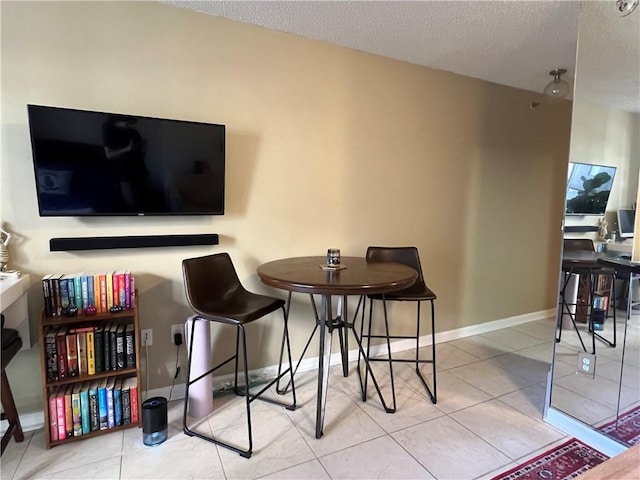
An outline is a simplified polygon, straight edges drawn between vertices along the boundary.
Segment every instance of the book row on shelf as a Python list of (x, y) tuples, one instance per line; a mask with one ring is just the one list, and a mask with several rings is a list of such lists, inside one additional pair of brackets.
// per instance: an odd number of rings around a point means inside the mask
[(609, 303), (609, 297), (607, 296), (603, 296), (595, 295), (593, 299), (593, 308), (599, 310), (608, 311)]
[(80, 378), (111, 371), (136, 368), (135, 333), (135, 324), (103, 321), (73, 326), (50, 327), (45, 336), (46, 374), (47, 381), (54, 381), (76, 377)]
[(48, 399), (49, 409), (50, 441), (58, 441), (90, 434), (95, 431), (106, 430), (131, 423), (139, 422), (138, 387), (136, 377), (119, 378), (111, 376), (105, 378), (54, 387), (50, 391)]
[(91, 314), (112, 312), (131, 309), (134, 303), (135, 289), (135, 279), (133, 275), (128, 271), (113, 271), (90, 274), (83, 273), (67, 274), (46, 274), (42, 279), (45, 315), (49, 317), (62, 316), (74, 316), (80, 314), (91, 315)]

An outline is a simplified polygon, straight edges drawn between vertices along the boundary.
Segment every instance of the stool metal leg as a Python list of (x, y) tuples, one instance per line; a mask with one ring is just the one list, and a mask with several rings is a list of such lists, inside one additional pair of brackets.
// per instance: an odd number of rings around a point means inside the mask
[[(384, 400), (381, 396), (381, 401), (389, 413), (392, 413), (396, 408), (395, 385), (393, 371), (393, 362), (413, 363), (415, 371), (427, 393), (432, 403), (437, 404), (436, 352), (435, 329), (435, 306), (433, 300), (429, 300), (431, 303), (431, 347), (432, 359), (421, 359), (419, 355), (420, 324), (421, 322), (421, 301), (417, 301), (416, 328), (416, 333), (415, 337), (411, 336), (391, 335), (388, 322), (386, 303), (385, 299), (382, 300), (384, 313), (385, 325), (385, 335), (376, 335), (372, 334), (372, 318), (373, 300), (370, 298), (369, 320), (368, 331), (367, 335), (363, 335), (364, 318), (361, 327), (361, 337), (367, 336), (367, 347), (365, 359), (371, 362), (388, 362), (391, 381), (391, 387), (393, 404), (393, 408), (387, 408)], [(415, 358), (411, 359), (394, 358), (391, 352), (390, 339), (412, 339), (416, 342), (415, 346), (416, 352)], [(371, 338), (377, 338), (386, 339), (388, 357), (383, 358), (370, 358), (370, 344)], [(430, 388), (419, 367), (423, 363), (432, 363), (433, 385), (433, 390)], [(366, 401), (367, 374), (363, 383), (361, 379), (361, 389), (363, 393), (363, 401)], [(378, 388), (379, 396), (381, 394)]]
[[(248, 359), (246, 343), (246, 333), (243, 325), (236, 325), (236, 347), (235, 354), (196, 378), (191, 380), (191, 370), (193, 355), (193, 344), (196, 321), (209, 321), (200, 317), (194, 317), (189, 340), (189, 351), (187, 369), (187, 377), (183, 418), (183, 430), (186, 435), (194, 436), (231, 450), (246, 458), (251, 457), (253, 447), (252, 428), (250, 404), (256, 399), (258, 399), (284, 407), (290, 410), (296, 410), (296, 398), (290, 344), (288, 333), (288, 321), (286, 309), (282, 307), (284, 322), (284, 341), (289, 362), (289, 367), (272, 380), (257, 393), (251, 394), (248, 370)], [(237, 395), (245, 397), (247, 421), (248, 449), (244, 450), (234, 445), (222, 441), (214, 437), (207, 436), (193, 430), (188, 425), (188, 406), (190, 386), (230, 362), (235, 360), (234, 373), (234, 391)], [(266, 398), (259, 397), (286, 374), (290, 375), (290, 383), (293, 403), (289, 404)], [(238, 382), (239, 369), (238, 362), (240, 344), (242, 344), (242, 354), (244, 382), (244, 389), (239, 387)]]

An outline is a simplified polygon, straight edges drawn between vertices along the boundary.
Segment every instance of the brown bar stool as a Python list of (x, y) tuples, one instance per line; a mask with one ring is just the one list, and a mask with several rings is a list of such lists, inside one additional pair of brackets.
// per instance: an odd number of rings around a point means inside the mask
[[(200, 257), (187, 259), (182, 261), (184, 284), (188, 303), (195, 313), (188, 341), (189, 349), (185, 398), (183, 418), (183, 430), (186, 435), (194, 436), (231, 450), (246, 458), (252, 457), (253, 441), (250, 404), (257, 399), (284, 407), (289, 410), (296, 410), (296, 399), (288, 331), (288, 317), (284, 300), (247, 291), (240, 282), (231, 258), (227, 252)], [(246, 419), (248, 434), (248, 449), (243, 449), (238, 446), (221, 440), (216, 436), (208, 436), (192, 430), (188, 424), (188, 407), (190, 386), (230, 362), (234, 363), (234, 391), (237, 395), (245, 397)], [(250, 386), (245, 325), (264, 317), (280, 309), (283, 315), (283, 343), (286, 347), (289, 365), (286, 370), (278, 372), (276, 378), (271, 380), (256, 393), (248, 391)], [(193, 379), (191, 377), (195, 322), (210, 322), (235, 327), (236, 331), (235, 353), (231, 356), (206, 372)], [(285, 376), (289, 376), (292, 399), (290, 403), (281, 402), (261, 395)], [(243, 361), (244, 385), (239, 385), (239, 360)], [(240, 357), (240, 346), (243, 352)]]
[[(16, 442), (23, 442), (24, 436), (13, 397), (5, 370), (7, 366), (22, 346), (22, 341), (17, 331), (13, 329), (6, 329), (2, 326), (1, 335), (2, 347), (1, 360), (2, 364), (1, 383), (1, 400), (4, 411), (1, 416), (1, 420), (7, 420), (9, 425), (1, 440), (1, 450), (0, 455), (3, 454), (12, 436), (12, 434)], [(4, 325), (4, 316), (2, 316), (2, 325)]]
[[(437, 298), (435, 293), (426, 285), (417, 248), (412, 246), (406, 247), (387, 247), (371, 246), (367, 248), (366, 259), (370, 262), (395, 262), (407, 265), (415, 269), (418, 273), (418, 277), (414, 285), (406, 289), (392, 293), (368, 295), (369, 303), (369, 312), (368, 331), (364, 332), (364, 322), (365, 307), (363, 303), (361, 329), (360, 336), (362, 340), (367, 339), (366, 362), (387, 362), (389, 366), (393, 407), (384, 409), (390, 414), (396, 411), (396, 401), (393, 369), (392, 362), (412, 363), (415, 371), (433, 404), (437, 403), (436, 364), (435, 318), (434, 302)], [(388, 301), (402, 301), (415, 302), (417, 306), (415, 335), (399, 335), (390, 333), (389, 321), (387, 313), (387, 305)], [(431, 309), (431, 358), (420, 358), (420, 345), (421, 305), (423, 301), (429, 302)], [(415, 341), (415, 358), (408, 359), (392, 357), (390, 340), (401, 340), (406, 339)], [(381, 301), (384, 313), (385, 335), (376, 335), (372, 333), (373, 313), (374, 301)], [(385, 339), (388, 353), (386, 358), (370, 357), (370, 345), (372, 339)], [(428, 384), (420, 369), (420, 364), (431, 364), (433, 378), (432, 389)], [(363, 382), (360, 372), (360, 351), (358, 357), (358, 373), (360, 377), (361, 389), (364, 401), (366, 397), (368, 370), (366, 370)]]

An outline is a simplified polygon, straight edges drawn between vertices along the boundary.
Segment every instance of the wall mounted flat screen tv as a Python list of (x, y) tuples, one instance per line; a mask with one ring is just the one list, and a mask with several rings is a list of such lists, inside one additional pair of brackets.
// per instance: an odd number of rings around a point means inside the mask
[(569, 164), (566, 198), (566, 214), (570, 215), (574, 214), (579, 215), (601, 215), (605, 213), (612, 187), (614, 178), (616, 171), (616, 167), (610, 166), (571, 162)]
[(225, 175), (225, 126), (223, 125), (35, 105), (27, 105), (39, 212), (41, 216), (118, 216), (141, 215), (224, 215)]

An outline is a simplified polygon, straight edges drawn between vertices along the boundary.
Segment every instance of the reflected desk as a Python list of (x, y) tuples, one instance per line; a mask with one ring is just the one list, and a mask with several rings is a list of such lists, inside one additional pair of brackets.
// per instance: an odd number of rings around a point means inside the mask
[[(340, 270), (325, 270), (321, 267), (326, 265), (326, 257), (320, 256), (281, 259), (258, 266), (257, 273), (263, 283), (276, 288), (294, 292), (321, 295), (321, 313), (316, 318), (319, 329), (319, 357), (316, 420), (316, 439), (323, 435), (324, 414), (326, 401), (333, 329), (352, 328), (354, 324), (343, 321), (347, 310), (343, 304), (343, 314), (337, 318), (333, 318), (332, 296), (340, 296), (345, 300), (348, 295), (382, 294), (404, 289), (410, 287), (417, 278), (417, 272), (412, 268), (402, 264), (389, 262), (369, 262), (363, 257), (342, 257), (342, 266), (347, 267)], [(343, 368), (346, 368), (346, 352), (345, 344), (341, 342)], [(353, 330), (360, 352), (364, 355), (360, 340)], [(369, 365), (365, 362), (366, 369), (372, 374)], [(382, 397), (378, 390), (381, 401)]]
[[(601, 339), (612, 347), (616, 345), (616, 328), (613, 329), (613, 341), (611, 342), (595, 332), (593, 322), (593, 308), (595, 288), (593, 276), (604, 273), (612, 275), (614, 272), (600, 261), (604, 259), (616, 259), (607, 253), (584, 250), (570, 250), (563, 253), (562, 262), (562, 271), (565, 275), (560, 290), (559, 315), (557, 326), (556, 341), (560, 342), (564, 318), (569, 318), (577, 335), (583, 350), (587, 353), (587, 348), (584, 343), (576, 322), (578, 304), (577, 285), (579, 275), (585, 275), (588, 279), (589, 293), (586, 308), (588, 330), (592, 335), (592, 353), (595, 354), (596, 348), (595, 338)], [(611, 296), (615, 296), (615, 281), (612, 280)], [(613, 313), (614, 327), (616, 320), (615, 307)]]

